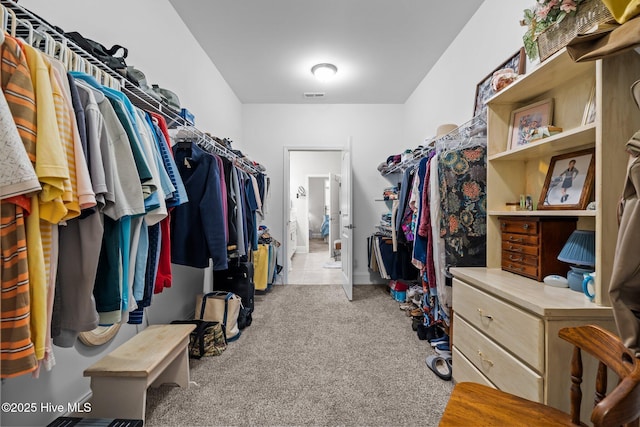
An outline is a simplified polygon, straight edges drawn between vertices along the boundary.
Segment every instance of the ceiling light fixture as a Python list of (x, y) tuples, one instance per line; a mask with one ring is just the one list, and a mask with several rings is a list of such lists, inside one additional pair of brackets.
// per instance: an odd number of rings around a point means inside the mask
[(325, 82), (331, 79), (337, 72), (337, 68), (334, 64), (326, 63), (321, 63), (313, 66), (311, 69), (312, 74), (320, 81)]

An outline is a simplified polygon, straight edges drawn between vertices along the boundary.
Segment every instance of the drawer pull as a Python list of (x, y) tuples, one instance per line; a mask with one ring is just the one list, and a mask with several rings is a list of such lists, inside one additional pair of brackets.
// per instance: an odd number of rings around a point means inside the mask
[(489, 320), (493, 320), (493, 316), (484, 314), (483, 310), (479, 308), (477, 310), (481, 317), (487, 318)]
[(522, 257), (515, 257), (512, 255), (510, 255), (509, 258), (509, 260), (517, 262), (519, 262), (523, 261), (524, 258)]
[(509, 239), (509, 241), (516, 242), (522, 242), (524, 241), (523, 238), (515, 238), (512, 236), (510, 236)]
[(494, 366), (494, 364), (490, 359), (486, 358), (484, 354), (479, 350), (477, 352), (482, 361), (492, 367)]
[(523, 227), (525, 230), (529, 230), (527, 229), (531, 226), (529, 224), (525, 223), (524, 225), (523, 223)]
[(524, 267), (515, 267), (514, 265), (510, 264), (509, 263), (509, 268), (515, 270), (520, 271), (524, 271)]
[(509, 246), (509, 250), (510, 250), (514, 252), (522, 252), (523, 250), (523, 248), (519, 247), (515, 247), (511, 245)]

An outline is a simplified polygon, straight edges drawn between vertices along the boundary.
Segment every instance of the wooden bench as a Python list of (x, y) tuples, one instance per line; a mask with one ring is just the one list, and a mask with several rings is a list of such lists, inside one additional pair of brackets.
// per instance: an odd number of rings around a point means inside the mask
[(189, 387), (189, 364), (188, 351), (189, 335), (196, 325), (186, 324), (170, 324), (149, 326), (84, 371), (84, 377), (91, 377), (91, 418), (102, 418), (145, 419), (146, 391), (149, 386), (156, 387), (166, 383), (174, 383), (182, 387)]

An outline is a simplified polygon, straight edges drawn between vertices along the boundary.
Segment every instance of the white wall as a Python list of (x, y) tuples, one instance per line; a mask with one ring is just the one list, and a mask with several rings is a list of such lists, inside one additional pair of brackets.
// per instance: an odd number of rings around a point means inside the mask
[[(202, 50), (167, 0), (114, 0), (107, 3), (95, 0), (21, 0), (19, 4), (66, 31), (76, 31), (106, 45), (121, 44), (129, 48), (128, 64), (137, 66), (144, 71), (150, 83), (156, 83), (177, 93), (182, 104), (195, 114), (198, 127), (215, 135), (239, 141), (242, 137), (241, 103)], [(57, 363), (51, 372), (42, 371), (38, 380), (28, 375), (3, 381), (1, 392), (3, 402), (49, 402), (66, 406), (68, 402), (76, 402), (89, 394), (89, 379), (81, 377), (83, 370), (135, 334), (137, 327), (124, 324), (115, 339), (107, 345), (91, 348), (78, 343), (75, 348), (64, 349), (53, 347)], [(202, 290), (203, 270), (174, 265), (174, 285), (155, 297), (146, 315), (150, 324), (167, 323), (175, 319), (185, 318), (194, 311), (195, 294)], [(63, 413), (38, 412), (31, 414), (0, 413), (1, 425), (45, 425)]]
[[(417, 146), (426, 139), (434, 136), (439, 125), (447, 123), (454, 123), (460, 125), (472, 119), (476, 85), (501, 64), (520, 49), (525, 28), (518, 23), (523, 16), (523, 10), (534, 4), (534, 0), (515, 0), (511, 1), (485, 0), (476, 13), (463, 29), (405, 103), (403, 118), (403, 134), (406, 145)], [(527, 71), (532, 64), (527, 64)]]
[(347, 146), (348, 140), (352, 136), (353, 189), (354, 233), (354, 284), (372, 283), (372, 277), (368, 271), (366, 259), (367, 255), (366, 238), (371, 232), (374, 224), (379, 222), (381, 205), (373, 209), (373, 199), (382, 197), (382, 189), (389, 184), (379, 173), (376, 168), (390, 153), (405, 150), (401, 143), (402, 105), (344, 105), (245, 104), (243, 108), (243, 121), (244, 141), (252, 157), (259, 160), (267, 168), (272, 184), (271, 205), (264, 221), (277, 239), (284, 241), (283, 224), (284, 215), (283, 202), (289, 189), (284, 188), (284, 147), (323, 147), (338, 148)]
[(115, 0), (107, 2), (96, 0), (21, 0), (19, 4), (39, 15), (53, 25), (60, 27), (66, 32), (75, 31), (108, 47), (118, 43), (129, 49), (127, 63), (143, 71), (149, 84), (155, 83), (176, 93), (180, 99), (181, 105), (194, 113), (196, 125), (200, 130), (207, 131), (218, 137), (227, 137), (238, 143), (242, 139), (241, 103), (175, 11), (168, 0)]

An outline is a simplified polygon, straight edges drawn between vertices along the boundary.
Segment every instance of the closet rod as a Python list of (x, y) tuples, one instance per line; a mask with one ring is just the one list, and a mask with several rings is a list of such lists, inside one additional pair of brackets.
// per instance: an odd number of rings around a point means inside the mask
[(439, 153), (446, 149), (449, 142), (472, 137), (486, 135), (486, 121), (478, 115), (458, 127), (452, 131), (436, 139), (432, 139), (426, 144), (410, 159), (396, 164), (385, 171), (382, 175), (387, 176), (399, 172), (403, 172), (417, 164), (419, 160), (425, 156), (435, 148)]
[(486, 121), (478, 115), (458, 127), (452, 131), (434, 141), (437, 152), (441, 152), (447, 149), (447, 144), (452, 141), (458, 141), (461, 139), (467, 139), (476, 136), (481, 136), (486, 135), (486, 128), (487, 130)]
[[(136, 107), (159, 114), (164, 117), (169, 127), (173, 128), (183, 126), (192, 128), (205, 140), (215, 146), (210, 137), (190, 124), (177, 112), (154, 99), (132, 83), (127, 80), (120, 74), (110, 68), (65, 36), (62, 29), (53, 26), (41, 18), (12, 0), (0, 0), (0, 4), (9, 11), (13, 11), (18, 19), (11, 23), (17, 27), (17, 22), (26, 21), (38, 31), (46, 33), (63, 46), (68, 48), (74, 53), (102, 72), (107, 74), (116, 82), (119, 88), (130, 100)], [(232, 161), (249, 173), (256, 174), (264, 172), (255, 167), (253, 163), (224, 147), (219, 147), (223, 150), (220, 154)]]

